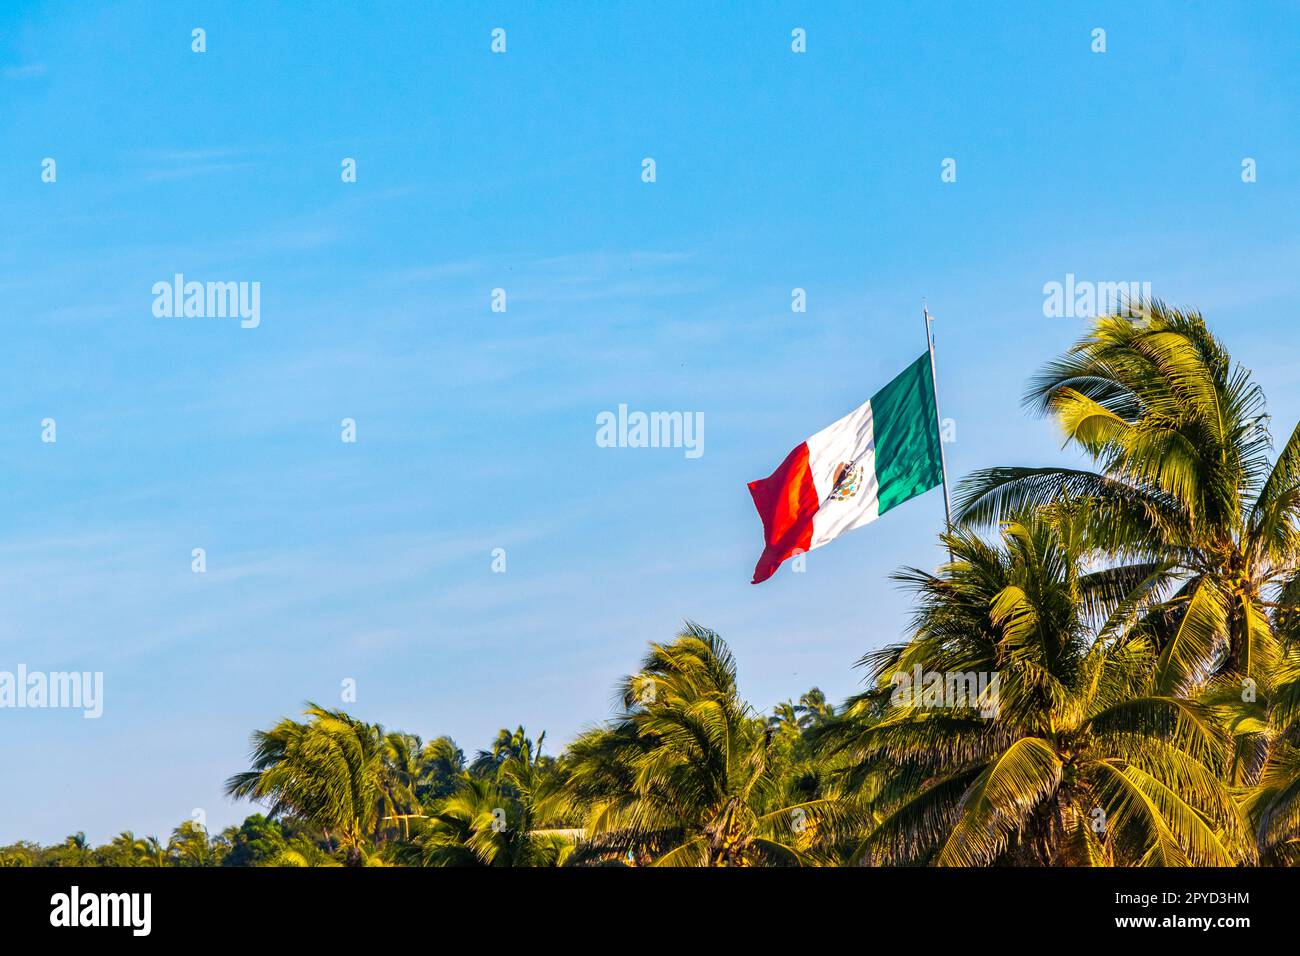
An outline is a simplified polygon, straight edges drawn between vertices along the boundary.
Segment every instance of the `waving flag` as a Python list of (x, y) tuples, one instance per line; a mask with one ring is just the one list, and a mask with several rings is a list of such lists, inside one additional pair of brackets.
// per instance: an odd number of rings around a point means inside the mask
[(898, 505), (944, 482), (931, 354), (927, 351), (867, 402), (796, 447), (770, 477), (747, 485), (763, 523), (766, 546), (756, 566), (752, 584), (767, 580), (788, 557), (820, 547), (846, 531), (866, 524)]

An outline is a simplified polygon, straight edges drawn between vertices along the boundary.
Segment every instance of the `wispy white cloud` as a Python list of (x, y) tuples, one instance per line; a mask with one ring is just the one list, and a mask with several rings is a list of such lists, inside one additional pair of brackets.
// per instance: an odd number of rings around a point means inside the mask
[(22, 80), (38, 78), (47, 75), (48, 67), (42, 63), (30, 63), (26, 64), (5, 67), (3, 71), (4, 78), (14, 80)]
[(261, 165), (254, 150), (227, 147), (199, 147), (186, 149), (164, 149), (135, 151), (129, 155), (129, 159), (146, 167), (141, 174), (143, 180), (152, 182), (187, 179), (201, 176), (225, 173), (256, 168)]
[(241, 162), (207, 163), (195, 163), (167, 168), (155, 168), (143, 172), (143, 180), (152, 182), (187, 179), (202, 176), (256, 168), (260, 164), (246, 161)]

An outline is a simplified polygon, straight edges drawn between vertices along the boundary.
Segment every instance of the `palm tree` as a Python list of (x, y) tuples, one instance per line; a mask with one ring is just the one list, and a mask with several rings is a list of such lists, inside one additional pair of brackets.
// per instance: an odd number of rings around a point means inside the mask
[(441, 736), (424, 744), (419, 756), (420, 773), (416, 791), (421, 804), (431, 805), (453, 793), (460, 785), (465, 769), (465, 755), (450, 736)]
[(586, 841), (575, 851), (575, 860), (652, 862), (661, 866), (743, 866), (763, 863), (800, 864), (818, 859), (814, 838), (820, 825), (824, 835), (844, 813), (835, 801), (821, 797), (790, 804), (785, 799), (784, 767), (769, 728), (737, 694), (735, 662), (724, 641), (716, 633), (689, 622), (672, 644), (652, 644), (641, 673), (626, 678), (619, 689), (624, 708), (610, 725), (583, 734), (568, 750), (565, 763), (570, 775), (566, 788), (572, 805), (587, 810)]
[(1130, 307), (1135, 317), (1105, 316), (1063, 357), (1050, 363), (1032, 382), (1025, 400), (1035, 411), (1055, 417), (1067, 439), (1095, 458), (1099, 471), (1051, 467), (998, 467), (974, 473), (959, 489), (956, 517), (966, 523), (986, 524), (1066, 496), (1090, 502), (1094, 534), (1109, 552), (1154, 564), (1167, 561), (1180, 573), (1182, 585), (1156, 624), (1158, 684), (1163, 693), (1189, 692), (1217, 673), (1231, 679), (1239, 696), (1244, 678), (1266, 691), (1279, 653), (1274, 632), (1279, 620), (1300, 596), (1300, 531), (1300, 427), (1293, 431), (1274, 464), (1268, 464), (1271, 445), (1262, 390), (1209, 331), (1200, 313), (1178, 311), (1155, 301)]
[(387, 769), (386, 776), (390, 800), (399, 814), (415, 814), (420, 812), (420, 804), (417, 793), (423, 770), (421, 755), (423, 745), (419, 736), (398, 732), (389, 732), (384, 737), (384, 758)]
[(88, 866), (93, 864), (94, 854), (88, 842), (84, 832), (79, 831), (66, 837), (62, 844), (51, 848), (45, 856), (49, 866)]
[(140, 866), (161, 868), (170, 865), (171, 857), (168, 848), (161, 843), (157, 837), (150, 836), (136, 842), (137, 859)]
[(787, 699), (773, 707), (773, 713), (768, 717), (767, 725), (773, 732), (798, 734), (804, 729), (798, 705), (792, 700)]
[(528, 763), (540, 758), (541, 747), (545, 737), (544, 731), (540, 736), (535, 748), (524, 727), (520, 725), (512, 732), (504, 728), (500, 729), (495, 740), (488, 750), (479, 750), (468, 771), (475, 776), (494, 779), (500, 767), (511, 760), (521, 760)]
[(818, 687), (814, 687), (802, 695), (796, 708), (801, 714), (800, 725), (803, 730), (818, 726), (834, 717), (836, 713), (835, 705), (827, 700), (824, 693)]
[(799, 733), (821, 724), (835, 716), (835, 706), (826, 700), (824, 693), (818, 688), (814, 687), (802, 695), (797, 703), (792, 700), (785, 701), (773, 707), (773, 713), (768, 719), (768, 726), (777, 731), (783, 730)]
[(1100, 466), (1098, 472), (1059, 468), (997, 468), (975, 473), (958, 494), (958, 516), (964, 521), (983, 522), (1069, 494), (1092, 502), (1096, 530), (1109, 536), (1109, 552), (1169, 564), (1179, 572), (1181, 587), (1149, 620), (1152, 640), (1158, 649), (1157, 676), (1161, 692), (1194, 695), (1210, 706), (1233, 733), (1234, 747), (1225, 777), (1237, 788), (1264, 787), (1247, 802), (1266, 860), (1296, 852), (1273, 828), (1295, 818), (1285, 809), (1300, 780), (1289, 704), (1273, 700), (1284, 690), (1300, 629), (1300, 425), (1295, 428), (1270, 466), (1271, 442), (1263, 392), (1206, 327), (1201, 315), (1143, 302), (1132, 321), (1115, 316), (1104, 318), (1063, 358), (1048, 365), (1032, 383), (1025, 402), (1058, 420), (1068, 440), (1088, 452)]
[(421, 822), (411, 842), (397, 847), (398, 862), (422, 866), (560, 866), (572, 851), (574, 841), (535, 830), (544, 794), (534, 791), (536, 766), (512, 759), (513, 767), (504, 771), (513, 778), (510, 787), (482, 777), (466, 777), (461, 788), (443, 801), (427, 820)]
[[(1096, 556), (1089, 508), (1081, 503), (1061, 502), (1006, 524), (998, 546), (963, 528), (943, 537), (953, 558), (936, 574), (910, 568), (896, 576), (919, 597), (912, 640), (864, 657), (878, 686), (816, 736), (825, 752), (843, 758), (858, 781), (871, 780), (870, 797), (879, 820), (853, 854), (857, 861), (946, 865), (1039, 865), (1094, 864), (1229, 865), (1251, 857), (1244, 824), (1219, 776), (1227, 756), (1226, 736), (1203, 706), (1164, 692), (1156, 664), (1160, 656), (1134, 612), (1145, 604), (1155, 579), (1125, 567), (1083, 570)], [(969, 690), (976, 675), (988, 675), (978, 694), (944, 696), (956, 676)], [(926, 693), (910, 692), (919, 668)]]
[[(272, 867), (299, 868), (324, 868), (337, 867), (341, 865), (336, 858), (309, 840), (299, 837), (264, 865)], [(366, 855), (363, 865), (370, 866), (385, 865), (379, 857), (372, 855)]]
[(228, 795), (264, 801), (270, 806), (270, 816), (291, 815), (312, 826), (342, 849), (347, 866), (364, 866), (366, 841), (377, 833), (383, 817), (396, 811), (395, 797), (402, 792), (387, 763), (390, 741), (381, 726), (361, 722), (341, 711), (308, 704), (305, 723), (284, 719), (269, 731), (253, 733), (252, 769), (232, 776), (225, 785)]
[(178, 866), (194, 867), (211, 866), (220, 864), (221, 854), (218, 843), (210, 840), (204, 827), (192, 820), (186, 820), (173, 830), (168, 845), (167, 852)]
[(134, 867), (143, 865), (142, 860), (147, 851), (144, 841), (136, 837), (130, 830), (121, 832), (107, 844), (96, 851), (96, 855), (106, 866)]

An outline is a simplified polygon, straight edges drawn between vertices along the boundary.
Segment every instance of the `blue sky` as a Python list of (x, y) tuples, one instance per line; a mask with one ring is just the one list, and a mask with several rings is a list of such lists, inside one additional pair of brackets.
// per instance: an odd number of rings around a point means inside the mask
[[(1199, 308), (1266, 389), (1275, 421), (1288, 430), (1300, 414), (1295, 305), (1300, 288), (1300, 82), (1294, 71), (1300, 12), (1293, 2), (1216, 10), (1182, 4), (788, 4), (600, 3), (232, 5), (124, 3), (99, 11), (77, 4), (9, 3), (0, 12), (0, 462), (0, 669), (104, 671), (104, 717), (85, 721), (77, 711), (0, 711), (0, 841), (167, 832), (199, 807), (217, 828), (250, 812), (221, 795), (223, 779), (246, 766), (247, 735), (312, 700), (338, 705), (341, 680), (357, 681), (356, 715), (429, 737), (448, 732), (470, 753), (506, 724), (547, 731), (550, 748), (609, 713), (613, 683), (687, 616), (722, 632), (738, 654), (743, 692), (760, 709), (817, 685), (838, 700), (858, 689), (857, 657), (903, 635), (908, 605), (886, 577), (899, 564), (936, 565), (943, 503), (935, 491), (808, 556), (807, 571), (748, 584), (763, 538), (744, 484), (769, 473), (795, 444), (863, 401), (922, 350), (921, 297), (936, 314), (941, 411), (957, 423), (947, 462), (954, 478), (986, 464), (1068, 461), (1050, 424), (1025, 417), (1018, 401), (1028, 374), (1082, 332), (1084, 320), (1043, 316), (1043, 284), (1065, 278), (1150, 282), (1155, 295)], [(596, 447), (595, 416), (618, 407), (704, 412), (706, 453)], [(215, 318), (155, 318), (151, 286), (180, 272), (192, 279), (261, 282), (261, 327)], [(793, 287), (807, 289), (807, 314), (789, 311)], [(507, 53), (489, 51), (492, 28), (507, 29)], [(356, 158), (358, 182), (340, 182), (342, 158)], [(357, 420), (358, 442), (340, 442), (342, 418)], [(207, 549), (207, 574), (190, 572), (194, 547)], [(491, 550), (506, 548), (508, 572), (491, 573)], [(1257, 160), (1258, 182), (1241, 182), (1242, 158)], [(45, 417), (57, 420), (57, 444), (40, 442)], [(207, 53), (191, 52), (192, 28), (206, 29)], [(793, 28), (807, 30), (807, 53), (790, 51)], [(940, 163), (957, 159), (957, 182), (940, 182)], [(657, 182), (641, 182), (642, 158), (656, 159)], [(57, 182), (41, 182), (43, 158), (57, 160)], [(507, 290), (507, 313), (488, 308), (496, 287)], [(1091, 52), (1094, 27), (1106, 29), (1106, 53)]]

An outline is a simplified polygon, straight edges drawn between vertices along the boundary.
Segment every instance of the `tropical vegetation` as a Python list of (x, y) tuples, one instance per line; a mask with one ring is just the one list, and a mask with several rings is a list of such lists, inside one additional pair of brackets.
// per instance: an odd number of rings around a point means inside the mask
[(1145, 301), (1094, 322), (1078, 343), (1032, 378), (1025, 399), (1031, 412), (1050, 418), (1088, 467), (1008, 465), (977, 471), (958, 486), (953, 524), (939, 535), (948, 557), (936, 570), (902, 568), (895, 579), (915, 597), (906, 639), (863, 654), (863, 692), (837, 706), (816, 689), (760, 712), (739, 693), (737, 662), (720, 635), (689, 621), (673, 641), (651, 644), (638, 669), (618, 683), (616, 712), (550, 756), (523, 726), (505, 730), (470, 759), (448, 736), (425, 741), (318, 705), (253, 735), (249, 767), (228, 779), (227, 792), (264, 810), (215, 835), (194, 819), (177, 826), (166, 842), (126, 832), (95, 848), (79, 833), (52, 847), (23, 842), (0, 848), (0, 866), (822, 866), (834, 865), (1209, 866), (1300, 864), (1300, 426), (1275, 445), (1263, 391), (1196, 313)]

